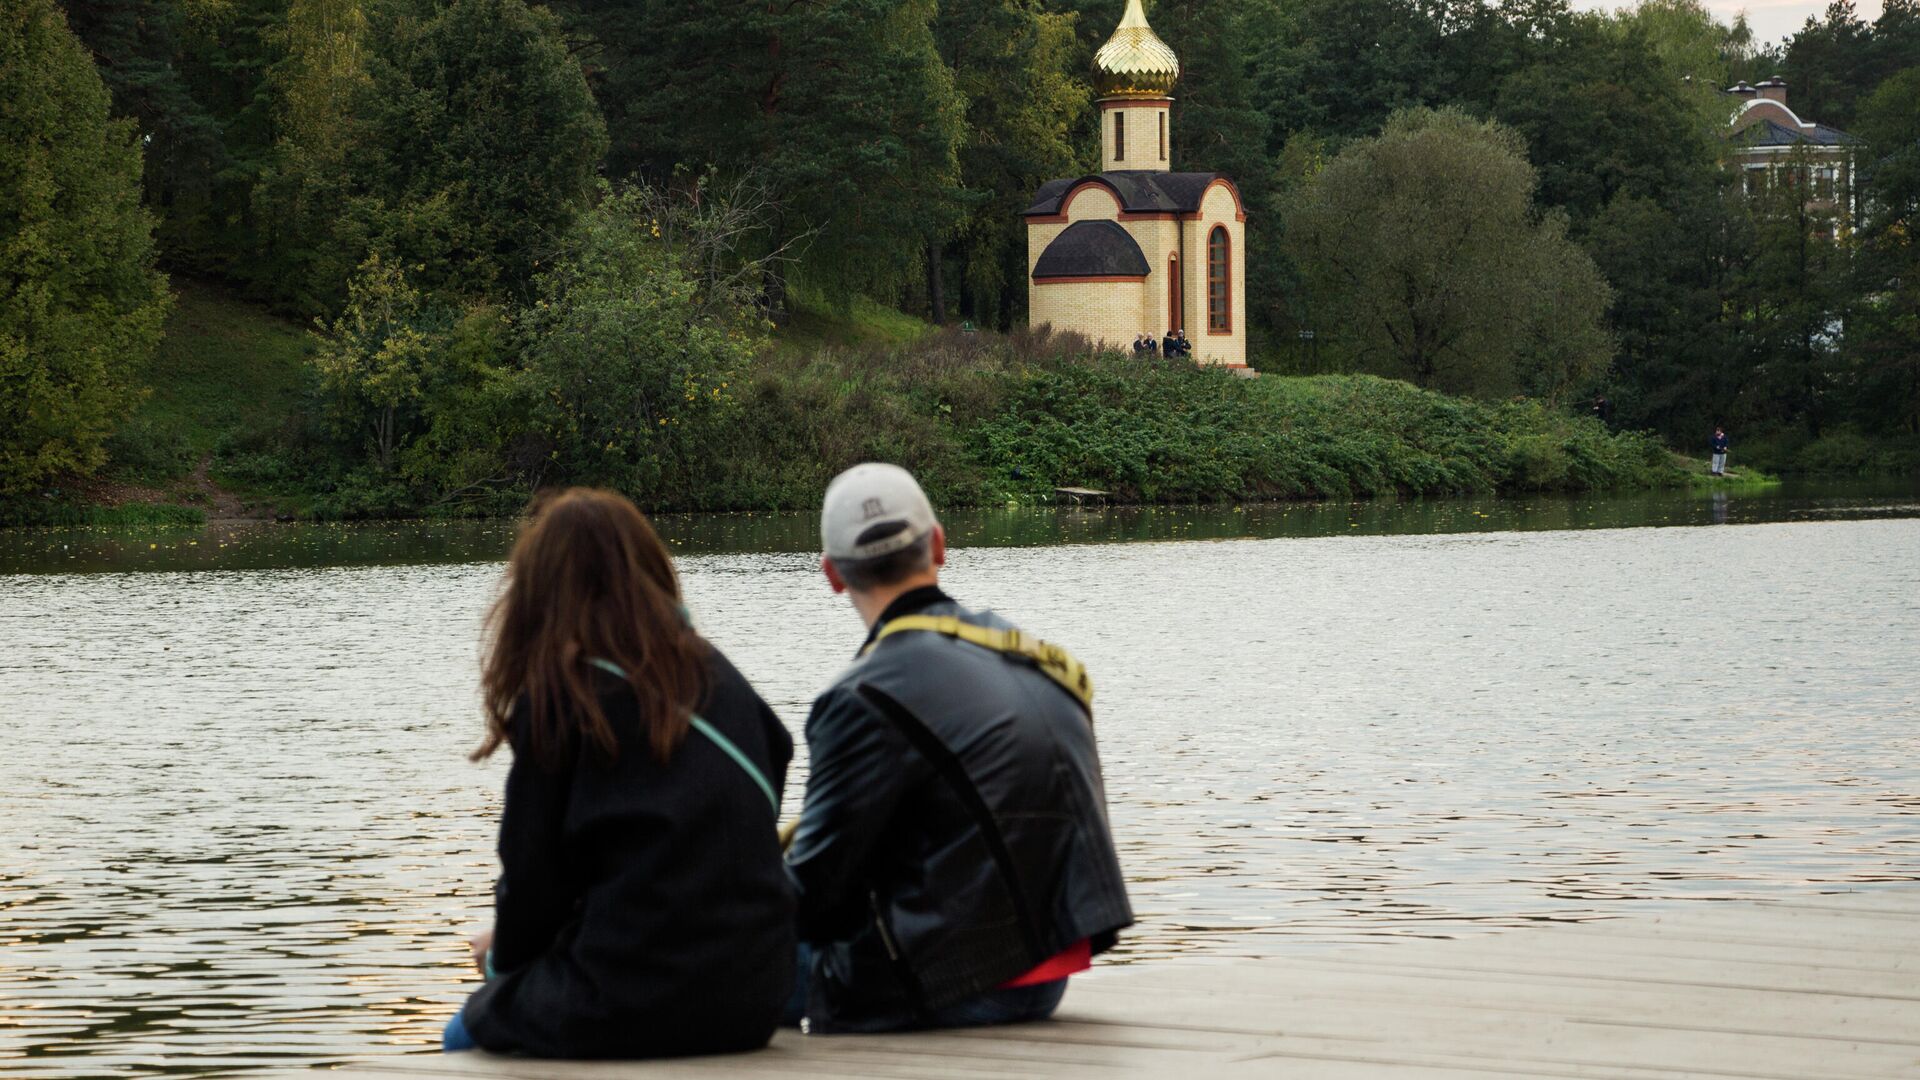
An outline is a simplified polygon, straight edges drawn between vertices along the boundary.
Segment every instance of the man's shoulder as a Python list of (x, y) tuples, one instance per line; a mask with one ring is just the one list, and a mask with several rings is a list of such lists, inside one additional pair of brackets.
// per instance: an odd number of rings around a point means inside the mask
[[(955, 637), (906, 621), (918, 618), (955, 619), (960, 623), (1000, 630), (1018, 629), (1012, 622), (991, 609), (968, 607), (956, 601), (949, 600), (936, 603), (892, 622), (890, 626), (905, 624), (886, 636), (884, 643), (891, 652), (902, 646), (929, 646), (937, 649), (956, 642)], [(869, 658), (879, 655), (881, 649), (877, 648), (868, 654)]]
[(833, 697), (847, 695), (862, 681), (880, 676), (919, 669), (927, 663), (939, 664), (944, 656), (964, 657), (966, 651), (954, 648), (961, 642), (947, 634), (920, 628), (907, 620), (956, 618), (961, 623), (1001, 630), (1018, 629), (1013, 623), (991, 609), (971, 608), (953, 600), (944, 600), (890, 621), (889, 625), (898, 627), (852, 662), (830, 681), (816, 700), (816, 705)]

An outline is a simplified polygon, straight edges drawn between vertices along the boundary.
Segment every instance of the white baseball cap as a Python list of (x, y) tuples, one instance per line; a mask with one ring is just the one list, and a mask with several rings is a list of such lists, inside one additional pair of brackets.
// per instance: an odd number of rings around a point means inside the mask
[(928, 499), (912, 474), (896, 465), (865, 462), (837, 475), (828, 486), (823, 503), (821, 529), (826, 556), (839, 560), (861, 560), (879, 557), (908, 547), (932, 531), (938, 523)]

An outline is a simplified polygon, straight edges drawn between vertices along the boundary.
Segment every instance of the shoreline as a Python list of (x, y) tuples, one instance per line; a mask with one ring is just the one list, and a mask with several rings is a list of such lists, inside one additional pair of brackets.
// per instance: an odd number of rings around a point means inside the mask
[[(210, 458), (203, 458), (185, 481), (187, 500), (168, 498), (166, 492), (148, 485), (102, 480), (83, 483), (78, 490), (94, 497), (75, 501), (49, 499), (43, 516), (12, 513), (34, 498), (23, 496), (11, 503), (0, 502), (0, 529), (73, 528), (204, 528), (222, 525), (271, 524), (392, 524), (513, 521), (520, 512), (339, 517), (298, 515), (281, 511), (244, 498), (212, 481), (208, 474)], [(1487, 498), (1516, 499), (1552, 495), (1567, 497), (1632, 495), (1689, 489), (1700, 491), (1768, 489), (1790, 482), (1897, 480), (1902, 473), (1773, 475), (1751, 468), (1716, 478), (1707, 474), (1705, 460), (1671, 454), (1675, 472), (1671, 483), (1635, 484), (1550, 491), (1516, 490), (1421, 492), (1408, 490), (1342, 495), (1321, 493), (1208, 501), (1175, 500), (1157, 501), (1114, 498), (1109, 492), (1095, 492), (1099, 499), (1083, 501), (1076, 489), (1060, 489), (1057, 495), (996, 502), (959, 501), (946, 504), (948, 510), (970, 512), (1004, 509), (1217, 509), (1245, 506), (1333, 505), (1338, 503)], [(812, 508), (796, 506), (661, 511), (657, 516), (806, 513)]]

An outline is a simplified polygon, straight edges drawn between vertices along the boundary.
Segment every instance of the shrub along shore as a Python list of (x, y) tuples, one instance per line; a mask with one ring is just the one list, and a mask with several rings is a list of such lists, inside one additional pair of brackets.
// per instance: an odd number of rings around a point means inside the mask
[(1172, 503), (1640, 489), (1689, 483), (1685, 470), (1655, 437), (1605, 431), (1601, 424), (1527, 400), (1483, 404), (1368, 375), (1238, 378), (1227, 372), (1097, 350), (1072, 335), (939, 333), (856, 345), (772, 345), (726, 381), (723, 407), (647, 433), (626, 452), (627, 474), (568, 461), (534, 430), (487, 439), (500, 456), (470, 471), (481, 479), (456, 490), (430, 472), (405, 472), (406, 446), (384, 470), (368, 464), (364, 434), (326, 424), (326, 393), (311, 365), (312, 344), (300, 330), (205, 289), (184, 288), (169, 336), (149, 378), (155, 389), (115, 444), (108, 485), (0, 505), (4, 518), (15, 524), (190, 524), (201, 515), (332, 519), (512, 515), (538, 484), (585, 482), (621, 487), (655, 512), (811, 509), (834, 472), (862, 459), (896, 460), (917, 472), (936, 501), (953, 507), (1045, 502), (1063, 485), (1101, 489), (1120, 502)]

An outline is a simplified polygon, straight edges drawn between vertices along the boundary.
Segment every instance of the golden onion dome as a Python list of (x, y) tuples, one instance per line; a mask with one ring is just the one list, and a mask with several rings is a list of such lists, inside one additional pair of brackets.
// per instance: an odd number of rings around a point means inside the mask
[(1125, 14), (1112, 36), (1097, 52), (1094, 59), (1094, 86), (1101, 97), (1137, 98), (1157, 98), (1169, 96), (1179, 74), (1179, 63), (1175, 54), (1153, 31), (1147, 21), (1141, 0), (1128, 0)]

